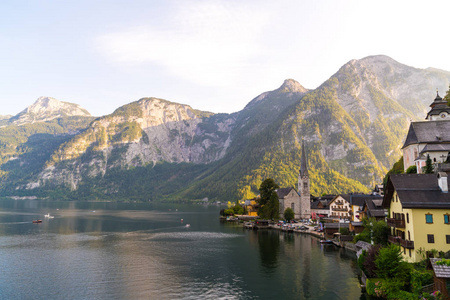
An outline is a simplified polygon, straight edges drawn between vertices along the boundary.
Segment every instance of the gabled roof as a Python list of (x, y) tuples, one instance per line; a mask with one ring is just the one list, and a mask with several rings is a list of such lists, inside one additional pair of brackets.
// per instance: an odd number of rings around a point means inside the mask
[[(450, 208), (450, 193), (442, 192), (438, 184), (437, 174), (391, 174), (388, 179), (385, 195), (383, 199), (383, 208), (389, 208), (394, 191), (397, 193), (403, 208)], [(450, 183), (448, 180), (447, 184)]]
[(327, 200), (314, 200), (311, 204), (311, 209), (328, 209), (329, 207), (329, 201)]
[(442, 265), (437, 265), (436, 262), (442, 260), (439, 258), (430, 258), (430, 262), (431, 264), (436, 277), (439, 278), (450, 278), (450, 266)]
[(402, 149), (412, 144), (423, 143), (450, 143), (450, 120), (444, 120), (440, 121), (435, 121), (415, 122), (411, 122), (406, 139)]
[(382, 200), (384, 196), (379, 195), (365, 194), (340, 194), (335, 197), (331, 202), (332, 202), (340, 196), (351, 205), (360, 206), (364, 206), (366, 199), (374, 200), (379, 199), (377, 200)]
[(385, 210), (382, 206), (382, 199), (366, 199), (365, 202), (364, 207), (367, 207), (367, 213), (368, 217), (383, 217), (387, 214), (385, 214)]
[(294, 188), (290, 187), (288, 188), (280, 188), (276, 190), (277, 194), (279, 199), (284, 199), (291, 191), (292, 190), (293, 190), (298, 194), (296, 190)]

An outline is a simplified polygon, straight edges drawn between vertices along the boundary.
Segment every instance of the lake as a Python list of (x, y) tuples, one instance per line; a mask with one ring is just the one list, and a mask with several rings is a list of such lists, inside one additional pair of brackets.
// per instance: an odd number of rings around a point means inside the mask
[[(35, 200), (18, 200), (2, 199), (0, 205), (0, 299), (366, 299), (360, 290), (355, 254), (333, 245), (321, 245), (316, 238), (307, 235), (265, 230), (257, 231), (245, 230), (239, 225), (219, 222), (219, 206), (137, 203), (73, 202), (55, 202)], [(32, 224), (34, 219), (42, 219), (42, 224)], [(44, 217), (48, 212), (55, 218), (49, 219)]]

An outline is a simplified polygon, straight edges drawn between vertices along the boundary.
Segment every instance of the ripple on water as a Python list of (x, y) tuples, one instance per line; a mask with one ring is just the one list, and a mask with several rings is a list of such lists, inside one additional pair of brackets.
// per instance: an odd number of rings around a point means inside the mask
[(223, 239), (228, 239), (242, 237), (246, 235), (232, 234), (228, 233), (212, 232), (203, 232), (197, 231), (199, 232), (186, 231), (188, 232), (170, 232), (156, 233), (147, 238), (150, 240), (160, 240), (164, 241), (171, 240), (190, 240), (188, 241), (197, 240)]

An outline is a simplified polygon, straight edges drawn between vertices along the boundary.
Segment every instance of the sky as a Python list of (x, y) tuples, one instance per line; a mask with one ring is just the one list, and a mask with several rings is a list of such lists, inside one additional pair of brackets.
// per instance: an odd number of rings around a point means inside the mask
[(61, 101), (77, 103), (95, 116), (110, 114), (119, 107), (145, 97), (155, 97), (189, 105), (196, 109), (218, 113), (229, 113), (238, 111), (259, 94), (276, 89), (287, 79), (292, 78), (310, 90), (316, 88), (334, 74), (348, 61), (372, 55), (387, 55), (401, 63), (418, 68), (432, 67), (450, 71), (448, 28), (445, 17), (450, 8), (450, 1), (428, 1), (300, 0), (229, 0), (225, 1), (201, 0), (122, 0), (69, 0), (61, 1), (39, 0), (0, 0), (0, 115), (15, 115), (33, 103), (41, 96), (53, 97)]

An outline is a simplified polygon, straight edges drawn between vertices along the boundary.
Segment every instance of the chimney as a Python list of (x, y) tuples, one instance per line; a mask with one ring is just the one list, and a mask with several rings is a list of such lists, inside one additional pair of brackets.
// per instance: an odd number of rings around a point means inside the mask
[(438, 184), (440, 188), (443, 193), (447, 193), (448, 191), (447, 174), (448, 173), (442, 172), (438, 172), (437, 176), (438, 180)]

